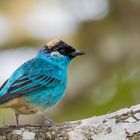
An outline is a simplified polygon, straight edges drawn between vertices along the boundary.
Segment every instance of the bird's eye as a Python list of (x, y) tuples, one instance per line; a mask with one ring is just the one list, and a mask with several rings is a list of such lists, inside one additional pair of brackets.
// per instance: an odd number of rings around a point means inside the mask
[(53, 51), (52, 53), (51, 51), (51, 56), (57, 56), (58, 57), (62, 55), (57, 51)]

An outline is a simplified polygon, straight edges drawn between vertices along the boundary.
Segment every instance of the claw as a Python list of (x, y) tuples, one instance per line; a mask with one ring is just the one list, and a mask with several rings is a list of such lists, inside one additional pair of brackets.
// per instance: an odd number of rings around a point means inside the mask
[(51, 127), (55, 125), (57, 125), (57, 124), (51, 121), (46, 120), (45, 123), (45, 124), (47, 127)]
[(41, 115), (45, 120), (45, 125), (49, 127), (56, 126), (60, 125), (56, 123), (52, 120), (45, 114), (40, 112), (38, 112), (40, 116)]

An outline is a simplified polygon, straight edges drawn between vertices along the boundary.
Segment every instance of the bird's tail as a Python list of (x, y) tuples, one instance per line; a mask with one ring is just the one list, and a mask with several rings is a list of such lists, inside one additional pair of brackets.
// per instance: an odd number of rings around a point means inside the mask
[(6, 80), (0, 88), (0, 105), (3, 104), (3, 89), (6, 84), (8, 80)]
[(2, 103), (2, 90), (0, 88), (0, 106)]
[(2, 91), (0, 88), (0, 107), (1, 109), (1, 104), (3, 104), (3, 100)]
[(6, 84), (8, 80), (9, 79), (7, 79), (0, 88), (0, 90), (1, 92), (3, 88)]
[(2, 88), (0, 86), (0, 98), (2, 95)]
[(7, 94), (3, 95), (0, 93), (1, 94), (0, 97), (0, 108), (1, 108), (5, 107), (2, 105), (4, 104), (10, 100), (12, 98)]
[(2, 93), (3, 89), (6, 84), (8, 80), (9, 79), (7, 79), (0, 88), (0, 98), (3, 94)]
[(2, 95), (2, 89), (0, 87), (0, 98)]

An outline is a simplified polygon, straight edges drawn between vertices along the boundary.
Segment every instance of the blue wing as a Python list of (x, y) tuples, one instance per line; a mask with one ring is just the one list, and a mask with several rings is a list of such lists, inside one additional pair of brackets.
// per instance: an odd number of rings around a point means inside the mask
[[(49, 75), (47, 75), (47, 73), (49, 70), (47, 69), (45, 73), (41, 71), (43, 70), (39, 64), (40, 67), (37, 67), (37, 72), (35, 72), (34, 73), (35, 68), (32, 67), (34, 70), (30, 71), (31, 68), (29, 68), (27, 71), (27, 64), (25, 64), (24, 71), (26, 68), (26, 72), (17, 78), (11, 84), (10, 82), (10, 87), (8, 81), (11, 81), (9, 80), (8, 80), (2, 85), (1, 90), (5, 88), (6, 89), (7, 89), (5, 94), (0, 97), (0, 104), (4, 103), (10, 100), (19, 97), (23, 96), (21, 97), (29, 96), (29, 95), (37, 93), (47, 88), (51, 88), (56, 86), (60, 84), (62, 82), (56, 78), (53, 77)], [(19, 67), (19, 73), (15, 73), (15, 77), (21, 72)], [(37, 63), (39, 63), (35, 61), (31, 61), (36, 64)], [(8, 89), (7, 87), (8, 84)]]
[(31, 76), (27, 74), (26, 74), (22, 76), (13, 83), (8, 90), (7, 94), (4, 95), (0, 97), (0, 104), (4, 103), (12, 99), (19, 97), (27, 96), (34, 93), (38, 92), (46, 88), (55, 86), (56, 84), (60, 82), (60, 81), (54, 78), (44, 75), (33, 75)]
[(8, 90), (8, 93), (12, 93), (16, 94), (20, 93), (21, 94), (26, 93), (39, 89), (48, 87), (52, 87), (54, 85), (54, 81), (55, 83), (60, 81), (56, 79), (55, 78), (44, 75), (39, 74), (35, 75), (31, 75), (27, 73), (28, 74), (26, 74), (22, 76), (14, 82), (13, 83)]
[(60, 81), (52, 77), (51, 77), (44, 75), (32, 75), (32, 76), (27, 73), (28, 74), (26, 74), (22, 76), (14, 82), (12, 83), (7, 92), (8, 93), (0, 97), (0, 104), (1, 104), (15, 98), (26, 96), (29, 96), (30, 94), (34, 94), (38, 92), (44, 90), (42, 89), (53, 87), (57, 85)]

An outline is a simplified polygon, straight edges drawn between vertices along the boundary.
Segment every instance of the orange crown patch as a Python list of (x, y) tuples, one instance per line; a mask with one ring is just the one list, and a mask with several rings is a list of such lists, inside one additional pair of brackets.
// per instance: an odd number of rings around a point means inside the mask
[(48, 48), (51, 48), (57, 45), (62, 41), (58, 39), (54, 39), (50, 41), (47, 43)]

